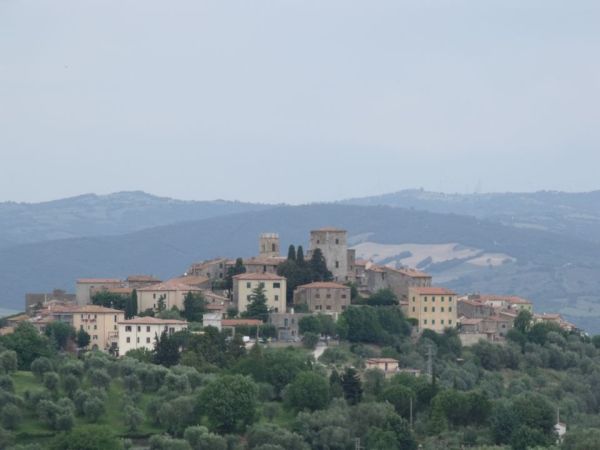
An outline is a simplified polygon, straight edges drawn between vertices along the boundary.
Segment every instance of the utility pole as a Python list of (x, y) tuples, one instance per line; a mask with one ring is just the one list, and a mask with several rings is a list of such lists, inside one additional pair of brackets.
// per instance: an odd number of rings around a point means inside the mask
[(410, 427), (411, 432), (413, 429), (413, 399), (411, 396), (410, 401), (410, 423), (409, 421)]

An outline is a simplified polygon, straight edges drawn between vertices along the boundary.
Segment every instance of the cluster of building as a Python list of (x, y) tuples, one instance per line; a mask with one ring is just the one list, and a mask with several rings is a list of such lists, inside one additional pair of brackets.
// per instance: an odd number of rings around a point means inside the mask
[[(399, 302), (399, 306), (419, 331), (428, 329), (440, 332), (447, 328), (459, 327), (461, 338), (466, 345), (482, 340), (501, 341), (512, 327), (517, 314), (523, 309), (533, 312), (532, 304), (527, 300), (512, 296), (472, 295), (460, 297), (450, 289), (432, 286), (432, 276), (416, 269), (392, 267), (358, 259), (354, 250), (348, 247), (347, 231), (335, 228), (323, 228), (311, 231), (307, 260), (319, 248), (334, 280), (301, 285), (296, 288), (291, 299), (286, 299), (287, 279), (277, 274), (278, 266), (287, 259), (282, 257), (279, 236), (274, 233), (263, 233), (259, 239), (259, 255), (242, 259), (246, 272), (232, 276), (232, 290), (227, 292), (223, 286), (229, 272), (236, 264), (234, 259), (218, 258), (192, 264), (183, 276), (164, 281), (148, 275), (132, 275), (123, 280), (110, 278), (84, 278), (76, 281), (75, 295), (56, 290), (49, 294), (27, 294), (26, 299), (27, 315), (20, 319), (30, 321), (42, 331), (48, 323), (57, 320), (69, 323), (76, 329), (84, 329), (91, 337), (91, 347), (102, 350), (117, 349), (121, 355), (134, 348), (153, 348), (155, 338), (164, 331), (173, 333), (188, 327), (184, 321), (160, 319), (147, 316), (125, 320), (124, 312), (91, 304), (94, 296), (103, 292), (127, 296), (136, 292), (138, 312), (162, 308), (183, 310), (185, 296), (189, 293), (200, 293), (207, 302), (204, 324), (222, 328), (249, 324), (248, 319), (223, 319), (229, 311), (246, 312), (256, 288), (262, 287), (270, 313), (269, 322), (276, 327), (279, 339), (298, 339), (299, 321), (304, 315), (317, 313), (328, 314), (335, 320), (351, 305), (351, 284), (365, 298), (383, 289), (392, 290)], [(556, 314), (534, 315), (536, 321), (552, 321), (567, 329), (575, 328)], [(304, 313), (295, 312), (301, 306)]]

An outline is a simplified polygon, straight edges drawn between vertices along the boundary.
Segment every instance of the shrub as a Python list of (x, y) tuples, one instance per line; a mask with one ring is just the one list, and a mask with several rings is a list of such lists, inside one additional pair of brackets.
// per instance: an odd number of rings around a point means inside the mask
[(1, 411), (0, 415), (0, 419), (3, 427), (9, 430), (13, 430), (17, 429), (21, 422), (22, 418), (21, 411), (15, 404), (9, 403), (4, 406)]

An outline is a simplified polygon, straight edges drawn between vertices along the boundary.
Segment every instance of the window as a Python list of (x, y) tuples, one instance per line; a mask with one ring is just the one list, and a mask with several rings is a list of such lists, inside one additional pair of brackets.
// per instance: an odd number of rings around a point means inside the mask
[(320, 240), (315, 241), (318, 243), (316, 244), (320, 244)]
[(98, 336), (97, 335), (93, 335), (93, 340), (98, 340)]
[(444, 307), (441, 307), (441, 312), (444, 312)]
[(326, 294), (326, 298), (329, 298), (327, 299), (331, 298), (331, 294)]
[(279, 300), (279, 296), (277, 295), (275, 295), (274, 298), (275, 301), (278, 301)]
[(427, 302), (427, 297), (424, 297), (424, 302)]
[(114, 322), (117, 322), (117, 315), (114, 315)]
[(94, 330), (97, 330), (97, 325), (94, 325)]
[(342, 310), (346, 310), (347, 306), (346, 305), (342, 305), (341, 308)]
[(141, 326), (137, 326), (137, 332), (141, 332)]
[(336, 261), (335, 263), (335, 267), (338, 268), (339, 268), (339, 261)]
[(137, 338), (137, 342), (139, 345), (140, 341), (140, 339), (138, 336)]
[(339, 239), (335, 239), (335, 244), (338, 245), (339, 243)]
[(448, 307), (448, 312), (452, 312), (452, 307)]
[(146, 332), (150, 332), (151, 327), (149, 326), (146, 327)]
[(441, 297), (441, 302), (444, 302), (444, 297)]
[(412, 310), (412, 312), (416, 312), (416, 309), (413, 305)]
[(84, 319), (84, 314), (81, 314), (81, 319)]
[(432, 306), (431, 311), (434, 312), (435, 312), (435, 308), (436, 307)]
[(423, 306), (423, 311), (426, 312), (427, 312), (427, 306), (425, 306), (424, 308)]
[(250, 301), (251, 300), (251, 296), (249, 295), (247, 295), (247, 301)]
[(435, 319), (432, 319), (431, 324), (434, 325), (435, 325)]
[(146, 338), (146, 342), (147, 344), (151, 343), (151, 338), (149, 337)]
[(284, 327), (286, 327), (286, 329), (289, 325), (288, 324), (288, 320), (289, 322), (288, 318), (285, 318), (284, 321)]
[(174, 327), (170, 327), (172, 328), (169, 328), (169, 334), (173, 334), (175, 332), (175, 328)]
[(427, 325), (427, 319), (424, 319), (423, 322), (424, 325)]
[(315, 305), (315, 310), (321, 310), (322, 308), (322, 306), (320, 305)]
[(450, 297), (448, 298), (448, 302), (452, 302), (453, 299)]
[(264, 282), (259, 282), (259, 287), (264, 288), (265, 286)]
[(448, 324), (452, 325), (450, 324), (452, 324), (452, 320), (450, 319), (448, 320)]
[(414, 296), (412, 299), (413, 303), (414, 302), (416, 301)]
[(153, 299), (156, 299), (156, 293), (153, 294)]
[(331, 310), (331, 305), (327, 305), (326, 308), (327, 310)]
[(342, 299), (346, 299), (347, 298), (346, 294), (342, 294), (341, 297)]
[(280, 288), (281, 286), (280, 282), (277, 282), (273, 283), (273, 288)]
[(246, 288), (251, 288), (251, 282), (247, 282), (246, 284)]
[(126, 340), (127, 343), (130, 343), (131, 339), (130, 337), (127, 337)]
[(114, 331), (117, 331), (117, 325), (114, 325), (113, 328)]
[(431, 299), (432, 303), (435, 302), (435, 297), (432, 297)]
[(441, 319), (441, 325), (444, 325), (444, 319)]
[(320, 294), (318, 293), (316, 293), (315, 296), (315, 298), (320, 298)]

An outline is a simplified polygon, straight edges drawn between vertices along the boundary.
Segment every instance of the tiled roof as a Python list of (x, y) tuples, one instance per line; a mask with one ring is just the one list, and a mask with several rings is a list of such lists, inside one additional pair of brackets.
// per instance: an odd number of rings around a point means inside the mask
[(127, 281), (130, 282), (161, 282), (161, 280), (154, 277), (155, 276), (149, 275), (131, 275), (127, 277)]
[(367, 359), (366, 362), (371, 364), (388, 363), (399, 363), (399, 361), (395, 359), (391, 358), (369, 358), (371, 359)]
[(113, 278), (82, 278), (77, 280), (77, 283), (82, 284), (91, 284), (95, 283), (100, 284), (113, 284), (122, 283), (122, 280)]
[(269, 273), (245, 273), (239, 274), (234, 276), (233, 279), (240, 280), (285, 280), (285, 277)]
[(480, 295), (479, 298), (482, 301), (500, 301), (513, 304), (531, 304), (532, 302), (517, 296), (491, 295)]
[(386, 267), (394, 271), (402, 274), (409, 277), (416, 278), (431, 278), (431, 275), (425, 272), (420, 271), (416, 269), (408, 268), (397, 269)]
[(60, 308), (60, 310), (56, 310), (52, 312), (71, 313), (75, 314), (80, 313), (97, 313), (95, 314), (110, 313), (112, 314), (117, 313), (123, 313), (123, 311), (117, 309), (109, 308), (98, 305), (86, 305), (82, 306), (76, 306)]
[(446, 288), (440, 287), (415, 287), (410, 290), (420, 295), (457, 295), (451, 290)]
[(476, 325), (482, 322), (483, 319), (481, 318), (469, 318), (463, 317), (459, 319), (459, 322), (464, 325)]
[(221, 323), (221, 325), (225, 327), (246, 326), (254, 326), (261, 325), (264, 323), (260, 320), (254, 319), (223, 319)]
[(180, 325), (187, 325), (187, 322), (183, 320), (169, 319), (163, 319), (147, 316), (145, 317), (135, 317), (131, 319), (127, 320), (119, 321), (118, 324), (133, 325), (165, 325), (169, 324)]
[(314, 282), (307, 284), (298, 286), (297, 290), (298, 289), (350, 289), (349, 287), (338, 283), (332, 282)]
[(165, 282), (168, 283), (179, 283), (188, 285), (193, 286), (197, 285), (204, 284), (210, 281), (210, 278), (201, 275), (197, 276), (189, 275), (190, 276), (176, 277)]
[(167, 291), (183, 291), (187, 292), (194, 291), (192, 292), (201, 291), (201, 289), (195, 286), (188, 285), (178, 281), (180, 279), (174, 279), (165, 282), (141, 288), (136, 291), (140, 292), (144, 292)]
[(282, 257), (254, 257), (243, 260), (244, 265), (277, 265), (286, 260), (288, 258)]
[(346, 232), (346, 230), (334, 227), (325, 227), (314, 230), (311, 230), (311, 232)]

